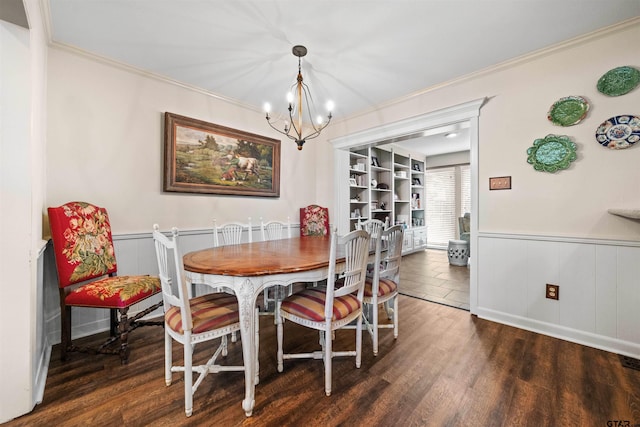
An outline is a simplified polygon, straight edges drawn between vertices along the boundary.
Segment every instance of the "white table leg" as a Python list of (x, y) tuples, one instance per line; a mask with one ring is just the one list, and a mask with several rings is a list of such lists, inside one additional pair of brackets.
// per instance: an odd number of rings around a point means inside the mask
[(253, 283), (247, 278), (237, 278), (242, 281), (236, 289), (236, 295), (238, 300), (240, 329), (242, 345), (244, 369), (245, 375), (245, 398), (242, 403), (243, 408), (247, 417), (251, 416), (255, 403), (255, 386), (257, 373), (256, 354), (256, 338), (255, 330), (256, 314), (254, 309), (256, 302), (256, 297)]

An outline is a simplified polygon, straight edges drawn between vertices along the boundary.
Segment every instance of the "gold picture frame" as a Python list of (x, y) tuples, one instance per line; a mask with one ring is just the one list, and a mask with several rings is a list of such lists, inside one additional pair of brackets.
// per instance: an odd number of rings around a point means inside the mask
[(171, 113), (165, 111), (164, 146), (164, 158), (163, 191), (171, 192), (270, 197), (280, 197), (280, 141), (262, 136)]

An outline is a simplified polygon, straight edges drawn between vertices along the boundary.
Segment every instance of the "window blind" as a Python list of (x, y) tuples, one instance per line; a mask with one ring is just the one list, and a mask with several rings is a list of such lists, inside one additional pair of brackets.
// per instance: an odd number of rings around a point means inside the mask
[(428, 227), (427, 238), (428, 246), (438, 248), (447, 248), (449, 240), (459, 240), (458, 218), (466, 212), (471, 212), (470, 187), (470, 165), (465, 165), (431, 169), (425, 170), (426, 200), (426, 223)]
[(463, 217), (464, 213), (471, 212), (470, 186), (470, 165), (463, 165), (459, 167), (460, 169), (460, 175), (461, 179), (460, 182), (461, 190), (460, 199), (461, 209), (459, 215)]
[(428, 245), (438, 247), (447, 247), (449, 239), (456, 239), (457, 218), (455, 201), (456, 191), (455, 167), (445, 167), (426, 171), (426, 223), (428, 227), (427, 237)]

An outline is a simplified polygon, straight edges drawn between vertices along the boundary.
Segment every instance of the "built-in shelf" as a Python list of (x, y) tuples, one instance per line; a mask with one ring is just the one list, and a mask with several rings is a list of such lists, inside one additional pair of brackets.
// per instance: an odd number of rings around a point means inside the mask
[(626, 218), (640, 220), (640, 209), (608, 209), (608, 213), (615, 215), (624, 217)]

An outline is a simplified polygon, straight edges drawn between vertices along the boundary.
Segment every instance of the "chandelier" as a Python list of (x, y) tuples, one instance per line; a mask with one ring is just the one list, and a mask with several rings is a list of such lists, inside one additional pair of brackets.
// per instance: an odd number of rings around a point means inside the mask
[[(284, 121), (284, 130), (281, 130), (275, 126), (270, 116), (271, 105), (265, 103), (266, 119), (269, 125), (275, 130), (296, 142), (298, 150), (302, 150), (303, 146), (307, 140), (313, 139), (320, 135), (321, 131), (328, 125), (332, 118), (333, 103), (329, 101), (326, 106), (328, 111), (328, 115), (325, 122), (318, 114), (315, 124), (312, 116), (315, 112), (315, 108), (309, 88), (303, 81), (301, 70), (301, 58), (307, 54), (306, 46), (297, 45), (292, 48), (292, 52), (294, 56), (298, 57), (298, 73), (296, 82), (291, 86), (291, 90), (287, 95), (289, 117), (289, 121)], [(305, 116), (304, 106), (306, 106), (306, 115), (310, 124), (309, 134), (303, 137), (303, 120)]]

